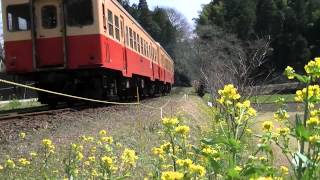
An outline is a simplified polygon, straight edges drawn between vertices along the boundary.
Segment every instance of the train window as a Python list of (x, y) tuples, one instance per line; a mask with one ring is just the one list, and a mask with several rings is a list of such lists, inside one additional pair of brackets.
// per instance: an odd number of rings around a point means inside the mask
[(70, 26), (82, 26), (89, 25), (93, 24), (93, 12), (92, 1), (90, 0), (67, 0), (69, 1), (65, 1), (66, 5), (67, 17), (67, 24)]
[(115, 15), (114, 17), (115, 19), (115, 33), (116, 39), (120, 41), (120, 28), (119, 21), (119, 17)]
[(42, 27), (46, 29), (53, 29), (57, 27), (57, 8), (55, 6), (49, 5), (47, 6), (43, 6), (41, 10), (42, 22)]
[(8, 31), (14, 32), (19, 31), (25, 31), (30, 30), (31, 19), (30, 18), (30, 8), (29, 4), (21, 4), (19, 5), (12, 5), (7, 7), (7, 19)]
[(137, 52), (137, 41), (136, 32), (133, 32), (134, 42), (134, 48)]
[(131, 28), (129, 28), (130, 44), (130, 46), (133, 50), (133, 33)]
[(137, 33), (137, 49), (140, 54), (140, 37)]
[(109, 31), (109, 35), (113, 37), (114, 37), (113, 21), (113, 15), (112, 11), (108, 10), (108, 19)]
[(147, 53), (146, 52), (147, 55), (145, 56), (149, 57), (149, 54), (148, 43), (146, 43), (146, 47), (147, 51), (146, 49)]
[(129, 45), (129, 33), (127, 25), (126, 27), (126, 43), (128, 47)]
[(107, 29), (106, 20), (105, 8), (105, 4), (103, 2), (102, 7), (103, 21), (103, 26), (105, 30)]
[(140, 40), (141, 48), (141, 52), (144, 56), (144, 53), (143, 40), (141, 36), (141, 42)]
[(145, 56), (147, 56), (147, 52), (146, 43), (144, 40), (144, 50), (145, 54), (144, 52)]
[(120, 19), (120, 24), (121, 38), (125, 39), (124, 38), (124, 20), (122, 16), (120, 16), (121, 21)]
[(152, 47), (152, 61), (154, 61), (154, 49)]

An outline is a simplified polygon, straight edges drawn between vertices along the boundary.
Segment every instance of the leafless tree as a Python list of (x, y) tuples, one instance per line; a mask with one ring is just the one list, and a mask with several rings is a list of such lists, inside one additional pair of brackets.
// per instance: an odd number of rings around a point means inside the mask
[(204, 26), (197, 29), (198, 33), (200, 36), (197, 41), (196, 46), (198, 60), (201, 65), (200, 70), (202, 80), (215, 99), (217, 95), (217, 90), (222, 88), (226, 84), (234, 84), (238, 89), (241, 94), (248, 96), (258, 90), (253, 88), (258, 78), (266, 75), (266, 71), (262, 71), (263, 67), (267, 60), (267, 57), (270, 51), (270, 39), (262, 39), (252, 42), (244, 43), (239, 40), (235, 35), (227, 33), (219, 28), (211, 26)]
[(192, 28), (186, 17), (181, 13), (177, 10), (173, 8), (165, 8), (166, 11), (169, 19), (170, 21), (174, 26), (178, 32), (178, 40), (182, 40), (182, 41), (192, 37)]

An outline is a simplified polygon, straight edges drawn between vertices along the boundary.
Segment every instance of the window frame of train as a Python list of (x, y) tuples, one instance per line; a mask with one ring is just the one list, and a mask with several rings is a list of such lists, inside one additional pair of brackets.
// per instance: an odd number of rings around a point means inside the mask
[(113, 16), (113, 12), (112, 11), (108, 9), (108, 24), (109, 36), (114, 37), (114, 26), (113, 21), (114, 17)]
[(92, 25), (94, 22), (93, 9), (93, 5), (92, 0), (69, 0), (65, 2), (67, 22), (68, 26), (70, 26), (79, 27)]
[[(31, 27), (30, 7), (31, 6), (27, 3), (24, 3), (26, 4), (19, 4), (11, 5), (7, 6), (6, 10), (7, 18), (6, 16), (7, 24), (7, 30), (10, 32), (15, 32), (30, 31)], [(25, 23), (24, 27), (21, 27), (22, 23), (23, 24)], [(23, 14), (18, 14), (20, 13), (25, 13)], [(12, 17), (17, 17), (15, 18)]]
[(114, 15), (114, 19), (115, 29), (115, 37), (118, 41), (122, 40), (120, 38), (120, 24), (119, 20), (120, 20), (118, 16), (116, 15)]
[(53, 5), (46, 5), (41, 8), (41, 23), (43, 28), (46, 29), (53, 29), (57, 28), (58, 22), (58, 20), (57, 7)]

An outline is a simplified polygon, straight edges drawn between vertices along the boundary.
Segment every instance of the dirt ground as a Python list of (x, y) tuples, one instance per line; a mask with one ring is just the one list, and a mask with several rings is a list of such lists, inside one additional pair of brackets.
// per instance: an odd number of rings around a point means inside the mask
[[(90, 136), (97, 136), (98, 132), (103, 129), (107, 130), (109, 134), (113, 136), (115, 140), (127, 146), (136, 150), (141, 159), (145, 159), (151, 151), (152, 147), (157, 146), (161, 143), (158, 134), (161, 117), (161, 111), (159, 107), (168, 104), (163, 109), (163, 116), (180, 116), (184, 119), (186, 124), (192, 125), (191, 133), (193, 138), (197, 139), (208, 126), (208, 117), (201, 112), (200, 105), (204, 103), (201, 98), (190, 95), (187, 99), (184, 95), (190, 92), (184, 89), (178, 90), (171, 95), (142, 101), (143, 106), (131, 105), (133, 106), (124, 105), (120, 105), (87, 109), (77, 112), (65, 112), (54, 115), (46, 115), (13, 120), (9, 123), (0, 124), (0, 161), (8, 156), (15, 157), (37, 149), (42, 139), (47, 138), (52, 139), (56, 146), (64, 147), (77, 140), (83, 135)], [(20, 141), (18, 137), (19, 132), (26, 132), (27, 137), (25, 141)], [(156, 109), (150, 107), (157, 107)]]
[[(251, 128), (255, 134), (259, 135), (263, 135), (262, 124), (264, 121), (272, 121), (274, 124), (274, 132), (276, 128), (280, 127), (280, 123), (274, 120), (273, 119), (274, 112), (270, 112), (272, 111), (268, 112), (259, 112), (256, 121), (252, 124)], [(282, 151), (276, 144), (272, 144), (273, 151), (274, 155), (274, 162), (276, 166), (285, 166), (289, 167), (290, 166), (290, 162), (282, 152)], [(289, 121), (290, 123), (294, 123), (296, 115), (301, 116), (304, 114), (300, 111), (292, 112), (294, 111), (290, 112), (289, 113), (290, 117)], [(298, 143), (296, 140), (292, 139), (290, 139), (290, 148), (294, 150), (298, 150)], [(293, 162), (293, 159), (290, 159), (291, 162)], [(257, 142), (258, 144), (258, 140), (257, 138)], [(298, 110), (300, 109), (299, 107)]]

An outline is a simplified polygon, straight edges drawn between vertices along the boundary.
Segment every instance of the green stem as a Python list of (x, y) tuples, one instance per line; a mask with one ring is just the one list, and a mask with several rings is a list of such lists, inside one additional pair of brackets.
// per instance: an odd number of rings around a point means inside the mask
[[(310, 83), (308, 83), (306, 89), (306, 96), (305, 103), (304, 116), (303, 125), (305, 129), (306, 127), (306, 122), (309, 116), (309, 87)], [(298, 173), (298, 179), (302, 179), (303, 171), (302, 164), (303, 166), (302, 162), (303, 163), (301, 159), (299, 160)], [(300, 145), (300, 154), (303, 154), (304, 156), (305, 146), (305, 141), (303, 140), (301, 140)]]

